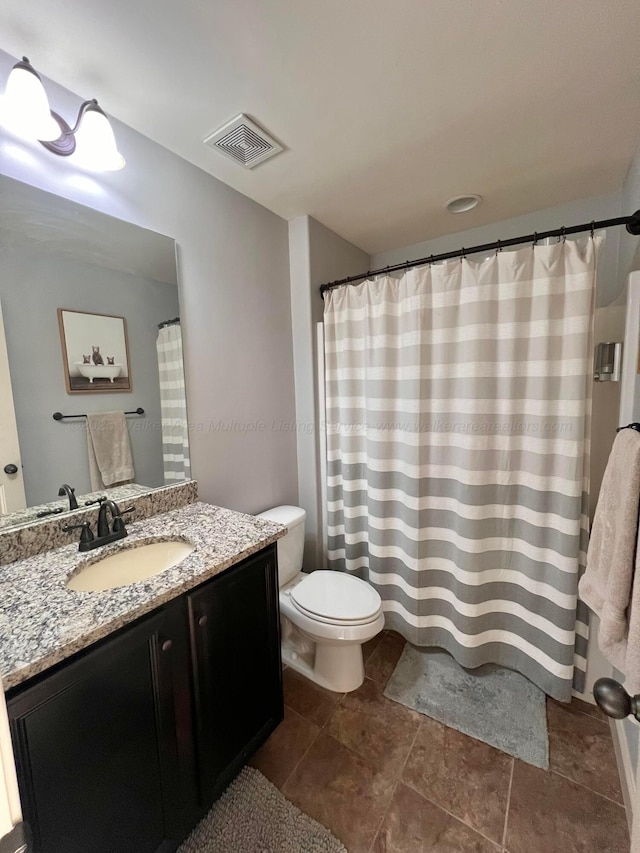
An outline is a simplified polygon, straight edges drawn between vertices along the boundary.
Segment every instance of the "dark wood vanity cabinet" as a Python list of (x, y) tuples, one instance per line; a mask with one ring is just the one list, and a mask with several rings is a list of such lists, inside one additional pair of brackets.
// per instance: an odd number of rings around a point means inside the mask
[(145, 620), (11, 698), (8, 705), (24, 815), (34, 834), (35, 849), (47, 853), (113, 853), (118, 850), (163, 851), (171, 830), (170, 805), (164, 802), (163, 791), (169, 789), (177, 750), (171, 680), (167, 657), (167, 617), (164, 611)]
[(231, 570), (188, 596), (195, 701), (199, 786), (203, 806), (213, 801), (282, 719), (283, 713), (279, 633), (278, 586), (274, 551), (268, 559), (261, 555), (244, 562), (242, 572)]
[(283, 707), (280, 659), (275, 548), (271, 546), (70, 659), (7, 695), (7, 701), (24, 818), (34, 832), (34, 853), (170, 853), (177, 846), (247, 760), (283, 718)]

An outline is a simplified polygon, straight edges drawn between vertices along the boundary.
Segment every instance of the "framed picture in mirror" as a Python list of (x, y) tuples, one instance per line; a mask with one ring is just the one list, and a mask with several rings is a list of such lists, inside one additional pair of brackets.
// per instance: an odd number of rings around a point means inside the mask
[(122, 317), (58, 308), (58, 315), (66, 388), (69, 394), (84, 393), (127, 392), (132, 390), (126, 318)]

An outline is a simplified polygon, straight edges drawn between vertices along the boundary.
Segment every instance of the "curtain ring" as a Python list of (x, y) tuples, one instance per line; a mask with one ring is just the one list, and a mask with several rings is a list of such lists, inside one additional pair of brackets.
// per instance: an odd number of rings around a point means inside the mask
[(433, 263), (434, 255), (432, 254), (429, 259), (428, 263), (430, 267), (434, 264)]
[(535, 249), (536, 246), (538, 241), (538, 236), (537, 232), (538, 231), (534, 232), (534, 237), (532, 245), (532, 250)]
[(496, 255), (501, 252), (502, 252), (502, 248), (500, 239), (497, 240)]
[(566, 232), (565, 226), (562, 226), (560, 230), (561, 231), (560, 238), (563, 243), (567, 242), (566, 241), (566, 235), (565, 230)]
[(594, 239), (595, 225), (595, 220), (592, 220), (591, 222), (590, 235), (592, 240)]

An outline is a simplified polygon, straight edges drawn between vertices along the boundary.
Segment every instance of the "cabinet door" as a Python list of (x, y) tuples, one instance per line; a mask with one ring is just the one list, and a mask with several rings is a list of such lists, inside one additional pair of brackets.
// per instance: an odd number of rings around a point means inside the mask
[(277, 575), (275, 549), (272, 547), (221, 574), (188, 596), (195, 697), (197, 748), (202, 808), (207, 808), (283, 718), (282, 678), (281, 674)]
[(168, 840), (174, 830), (172, 813), (163, 802), (173, 783), (177, 763), (171, 658), (174, 641), (166, 634), (167, 616), (162, 610), (68, 663), (36, 684), (11, 696), (8, 705), (24, 817), (33, 830), (35, 850), (41, 853), (149, 853), (174, 849)]

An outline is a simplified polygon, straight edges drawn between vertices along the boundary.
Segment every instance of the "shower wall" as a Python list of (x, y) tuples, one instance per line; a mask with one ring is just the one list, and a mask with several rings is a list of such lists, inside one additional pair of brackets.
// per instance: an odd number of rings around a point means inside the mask
[(299, 503), (307, 513), (305, 535), (304, 568), (308, 571), (323, 567), (322, 518), (320, 472), (325, 460), (320, 457), (320, 428), (317, 406), (318, 381), (316, 337), (316, 325), (323, 319), (323, 301), (319, 293), (319, 285), (346, 275), (356, 274), (370, 268), (370, 256), (309, 216), (301, 216), (289, 221), (289, 244), (295, 387)]

